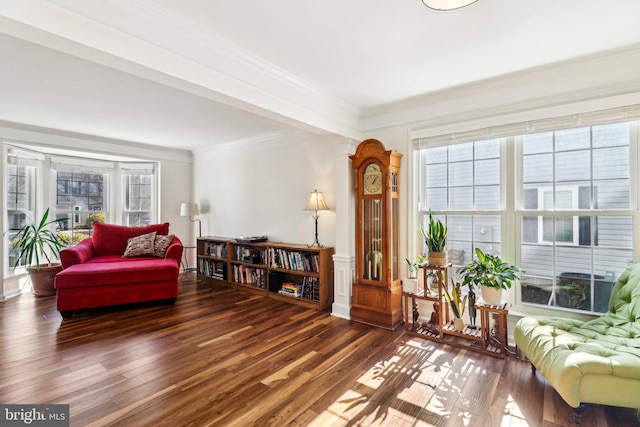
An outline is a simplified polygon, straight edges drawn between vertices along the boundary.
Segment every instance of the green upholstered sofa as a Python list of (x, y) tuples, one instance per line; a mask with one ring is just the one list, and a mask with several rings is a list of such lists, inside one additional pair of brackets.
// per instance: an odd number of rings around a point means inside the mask
[(540, 371), (559, 394), (574, 410), (574, 421), (580, 424), (583, 410), (589, 404), (602, 404), (621, 407), (640, 408), (640, 264), (636, 264), (625, 271), (615, 284), (610, 300), (607, 313), (596, 319), (585, 322), (566, 318), (524, 317), (518, 321), (514, 330), (514, 336), (517, 347), (531, 362), (533, 372)]

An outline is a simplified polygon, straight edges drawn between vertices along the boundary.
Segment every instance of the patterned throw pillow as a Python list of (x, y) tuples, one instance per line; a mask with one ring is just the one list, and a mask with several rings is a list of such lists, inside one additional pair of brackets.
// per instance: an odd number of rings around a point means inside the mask
[(153, 256), (164, 258), (166, 253), (166, 251), (173, 241), (174, 235), (156, 235), (155, 240), (154, 251)]
[(135, 257), (149, 255), (153, 255), (155, 247), (156, 232), (146, 234), (127, 239), (127, 247), (123, 256), (124, 257)]

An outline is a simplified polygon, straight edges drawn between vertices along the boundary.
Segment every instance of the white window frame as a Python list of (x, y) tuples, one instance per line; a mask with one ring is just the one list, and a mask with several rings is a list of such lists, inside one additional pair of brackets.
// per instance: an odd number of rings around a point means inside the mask
[[(127, 163), (121, 162), (119, 165), (119, 171), (121, 186), (121, 220), (123, 225), (136, 225), (130, 223), (130, 213), (140, 214), (149, 213), (150, 221), (157, 222), (158, 215), (156, 209), (158, 197), (158, 165), (152, 162), (140, 163)], [(129, 189), (127, 188), (128, 182), (128, 177), (132, 175), (151, 175), (150, 202), (150, 210), (140, 209), (130, 209), (130, 204), (128, 199)]]
[[(640, 104), (613, 109), (519, 123), (489, 128), (477, 129), (450, 134), (430, 135), (424, 129), (410, 132), (412, 139), (409, 147), (413, 150), (414, 184), (419, 195), (424, 191), (423, 168), (424, 162), (420, 161), (419, 149), (424, 148), (494, 138), (500, 136), (507, 137), (505, 152), (501, 157), (502, 192), (506, 192), (503, 199), (506, 205), (500, 213), (502, 220), (501, 258), (521, 266), (521, 225), (523, 217), (543, 215), (541, 210), (524, 210), (520, 205), (522, 199), (522, 148), (520, 135), (539, 132), (620, 122), (632, 122), (630, 129), (630, 205), (628, 210), (560, 210), (545, 212), (551, 216), (621, 216), (630, 217), (635, 225), (640, 224), (640, 212), (637, 207), (640, 196), (640, 187), (638, 170), (640, 166), (640, 155), (638, 131), (640, 116)], [(558, 315), (559, 309), (563, 316), (585, 319), (589, 319), (592, 315), (586, 312), (572, 312), (560, 309), (522, 303), (521, 298), (520, 285), (516, 284), (506, 295), (507, 300), (512, 303), (511, 313), (518, 315)], [(634, 226), (632, 263), (640, 262), (640, 227)], [(422, 195), (415, 199), (417, 208), (413, 224), (420, 224), (424, 213), (420, 208)], [(580, 234), (574, 232), (574, 241)], [(408, 230), (409, 236), (415, 231)]]
[[(578, 186), (555, 186), (555, 192), (556, 196), (560, 192), (571, 192), (571, 205), (570, 210), (576, 210), (578, 207)], [(554, 242), (544, 238), (545, 219), (551, 219), (552, 225), (555, 228), (555, 221), (552, 220), (562, 215), (557, 215), (553, 217), (549, 217), (540, 215), (538, 219), (538, 244), (551, 244)], [(564, 244), (578, 246), (579, 244), (579, 225), (578, 216), (572, 215), (572, 242), (565, 241), (561, 242)], [(553, 185), (548, 187), (538, 187), (538, 206), (542, 206), (541, 211), (547, 212), (550, 210), (545, 207), (545, 201), (544, 197), (546, 193), (554, 194), (554, 189)], [(555, 229), (552, 234), (556, 235)]]
[[(2, 163), (7, 166), (9, 154), (13, 152), (25, 157), (32, 156), (40, 162), (39, 166), (41, 173), (35, 173), (29, 183), (29, 187), (33, 194), (29, 194), (30, 212), (36, 219), (43, 214), (46, 206), (50, 206), (56, 191), (56, 182), (52, 182), (51, 175), (51, 162), (53, 157), (58, 162), (76, 164), (80, 167), (88, 163), (92, 164), (111, 165), (109, 173), (110, 180), (117, 185), (107, 185), (104, 189), (107, 207), (105, 209), (105, 222), (128, 225), (124, 223), (124, 203), (123, 184), (118, 185), (118, 182), (122, 183), (122, 170), (132, 163), (130, 162), (102, 161), (95, 161), (96, 155), (92, 153), (75, 152), (72, 156), (47, 153), (46, 147), (40, 150), (38, 146), (32, 146), (27, 150), (13, 143), (4, 141), (4, 146)], [(153, 181), (150, 221), (154, 223), (159, 221), (158, 190), (158, 163), (154, 161), (139, 160), (135, 162), (139, 170), (151, 170), (154, 176)], [(4, 242), (4, 278), (24, 274), (24, 269), (19, 268), (14, 270), (9, 264), (8, 245), (8, 239), (5, 235)], [(78, 212), (75, 206), (68, 212), (72, 220)], [(6, 167), (3, 168), (5, 175), (5, 187), (3, 191), (5, 200), (7, 196)], [(4, 215), (7, 219), (6, 202)]]

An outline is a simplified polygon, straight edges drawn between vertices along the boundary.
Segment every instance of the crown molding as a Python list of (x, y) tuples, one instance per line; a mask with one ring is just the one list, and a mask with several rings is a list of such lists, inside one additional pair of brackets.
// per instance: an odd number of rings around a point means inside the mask
[(0, 120), (0, 140), (4, 142), (60, 148), (85, 152), (90, 152), (116, 156), (127, 157), (131, 159), (150, 160), (167, 160), (190, 163), (194, 160), (191, 151), (173, 148), (162, 147), (133, 141), (128, 141), (74, 132)]
[(115, 4), (116, 13), (101, 2), (90, 3), (61, 0), (23, 0), (15, 5), (0, 4), (0, 32), (178, 89), (295, 127), (320, 130), (341, 135), (359, 137), (358, 124), (359, 110), (345, 102), (252, 55), (209, 31), (172, 14), (150, 1), (124, 0)]
[(416, 129), (438, 127), (486, 118), (515, 113), (578, 103), (595, 102), (600, 99), (613, 98), (640, 92), (640, 44), (629, 47), (552, 64), (452, 88), (366, 110), (361, 117), (361, 127), (369, 131), (407, 124)]

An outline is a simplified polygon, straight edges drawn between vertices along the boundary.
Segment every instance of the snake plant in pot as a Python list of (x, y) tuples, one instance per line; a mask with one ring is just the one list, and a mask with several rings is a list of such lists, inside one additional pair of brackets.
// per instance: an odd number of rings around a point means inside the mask
[(485, 253), (480, 249), (476, 247), (476, 258), (469, 263), (458, 270), (463, 285), (475, 284), (480, 286), (482, 298), (487, 305), (499, 305), (501, 302), (502, 290), (510, 289), (514, 280), (519, 279), (520, 270), (515, 266), (503, 261), (499, 256)]
[(30, 277), (35, 296), (50, 296), (56, 293), (54, 283), (55, 276), (63, 267), (59, 264), (51, 261), (58, 259), (60, 251), (65, 245), (51, 228), (53, 224), (58, 224), (69, 219), (49, 219), (49, 209), (47, 209), (39, 221), (34, 221), (28, 218), (24, 226), (18, 229), (12, 229), (8, 231), (16, 233), (13, 238), (13, 246), (11, 250), (16, 252), (17, 260), (12, 267), (17, 267), (22, 260), (27, 265), (26, 269)]
[(447, 227), (439, 220), (434, 220), (431, 210), (429, 212), (429, 223), (426, 231), (421, 225), (420, 231), (424, 239), (428, 252), (428, 263), (431, 265), (446, 265), (446, 256), (445, 247), (446, 249)]

